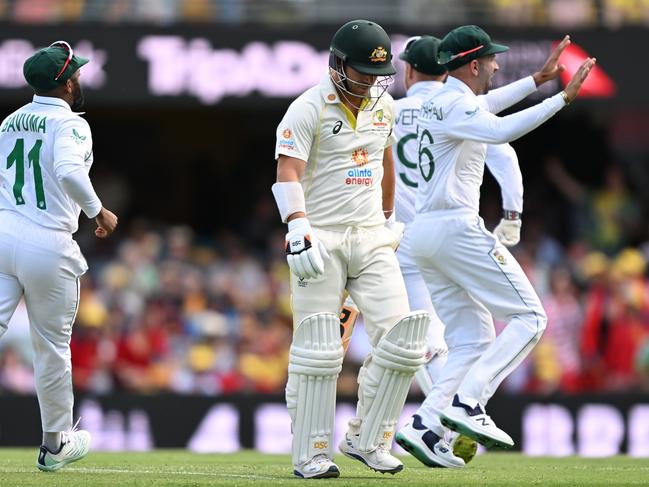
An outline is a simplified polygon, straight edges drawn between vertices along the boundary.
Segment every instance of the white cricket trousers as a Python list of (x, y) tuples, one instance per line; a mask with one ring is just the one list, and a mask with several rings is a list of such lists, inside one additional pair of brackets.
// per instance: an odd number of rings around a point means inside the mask
[[(522, 361), (539, 340), (545, 328), (547, 319), (538, 296), (520, 266), (507, 249), (484, 226), (483, 220), (473, 210), (455, 209), (418, 214), (409, 229), (412, 254), (428, 287), (435, 308), (442, 322), (446, 325), (445, 339), (450, 351), (447, 362), (433, 388), (422, 406), (427, 416), (438, 416), (440, 411), (449, 405), (455, 392), (459, 395), (461, 401), (473, 407), (478, 404), (485, 405), (500, 384)], [(508, 325), (496, 339), (492, 316)]]
[[(424, 310), (428, 312), (431, 318), (427, 336), (428, 348), (432, 355), (424, 367), (430, 379), (427, 384), (421, 384), (423, 379), (418, 372), (415, 377), (423, 390), (427, 390), (437, 379), (442, 368), (446, 362), (447, 354), (447, 348), (444, 338), (444, 325), (439, 318), (435, 310), (426, 284), (411, 254), (410, 242), (411, 232), (407, 232), (402, 239), (396, 253), (406, 288), (409, 304), (411, 310)], [(405, 225), (407, 230), (411, 223)]]
[(69, 232), (52, 230), (40, 226), (12, 211), (2, 210), (0, 214), (0, 337), (6, 330), (9, 322), (20, 300), (24, 296), (30, 324), (31, 339), (34, 352), (34, 368), (36, 388), (41, 413), (42, 431), (47, 432), (65, 431), (72, 428), (73, 391), (72, 387), (70, 341), (72, 328), (79, 302), (79, 278), (87, 269), (87, 265), (76, 243)]
[(382, 225), (373, 227), (315, 227), (314, 231), (329, 253), (329, 259), (325, 261), (325, 273), (314, 279), (301, 280), (291, 273), (292, 302), (294, 322), (295, 327), (307, 316), (315, 313), (328, 312), (339, 315), (345, 288), (363, 315), (366, 330), (372, 346), (376, 346), (381, 337), (398, 321), (410, 311), (405, 286), (393, 248), (396, 236)]

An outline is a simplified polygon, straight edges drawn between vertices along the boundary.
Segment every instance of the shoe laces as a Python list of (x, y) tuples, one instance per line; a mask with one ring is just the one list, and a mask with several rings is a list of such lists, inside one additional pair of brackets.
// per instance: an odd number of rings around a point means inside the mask
[(380, 443), (376, 448), (377, 456), (382, 457), (386, 456), (387, 455), (391, 456), (391, 454), (389, 446), (384, 443)]
[(327, 455), (325, 454), (318, 454), (313, 457), (311, 461), (314, 463), (319, 464), (327, 463), (331, 461)]
[(74, 436), (75, 433), (77, 432), (79, 423), (80, 423), (81, 417), (79, 417), (70, 430), (61, 432), (61, 444), (64, 445), (70, 442)]

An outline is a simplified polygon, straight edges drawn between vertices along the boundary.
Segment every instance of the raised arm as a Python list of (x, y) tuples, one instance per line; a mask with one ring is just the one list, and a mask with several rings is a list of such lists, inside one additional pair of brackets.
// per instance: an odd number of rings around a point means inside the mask
[(564, 50), (570, 43), (570, 39), (567, 34), (552, 52), (542, 67), (532, 75), (499, 88), (492, 90), (487, 94), (481, 96), (485, 101), (489, 111), (496, 114), (506, 109), (524, 99), (536, 90), (538, 86), (546, 82), (557, 78), (561, 72), (565, 70), (565, 66), (559, 63), (559, 59)]
[(545, 122), (576, 97), (582, 85), (595, 63), (595, 58), (587, 58), (563, 91), (532, 107), (504, 117), (499, 117), (477, 106), (464, 102), (454, 110), (453, 119), (446, 125), (449, 136), (493, 144), (501, 144), (513, 141), (529, 132)]

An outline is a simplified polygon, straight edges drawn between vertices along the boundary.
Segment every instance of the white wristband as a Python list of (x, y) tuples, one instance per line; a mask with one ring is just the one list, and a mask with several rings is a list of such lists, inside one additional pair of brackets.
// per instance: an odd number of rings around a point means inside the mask
[(297, 212), (301, 212), (306, 213), (304, 193), (301, 184), (298, 182), (293, 181), (291, 182), (276, 182), (272, 187), (272, 191), (274, 196), (283, 222), (286, 223), (289, 216)]

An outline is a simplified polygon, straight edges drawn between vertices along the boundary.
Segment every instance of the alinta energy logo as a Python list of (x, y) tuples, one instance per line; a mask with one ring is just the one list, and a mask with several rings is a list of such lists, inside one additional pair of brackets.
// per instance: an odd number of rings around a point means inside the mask
[(282, 137), (279, 142), (279, 148), (284, 149), (290, 151), (295, 151), (295, 141), (292, 132), (289, 128), (285, 128), (282, 132)]
[(366, 148), (360, 148), (352, 152), (351, 158), (357, 167), (348, 170), (346, 174), (345, 183), (347, 185), (362, 186), (370, 186), (374, 183), (373, 176), (373, 171), (369, 168), (363, 168), (369, 161), (369, 155)]

